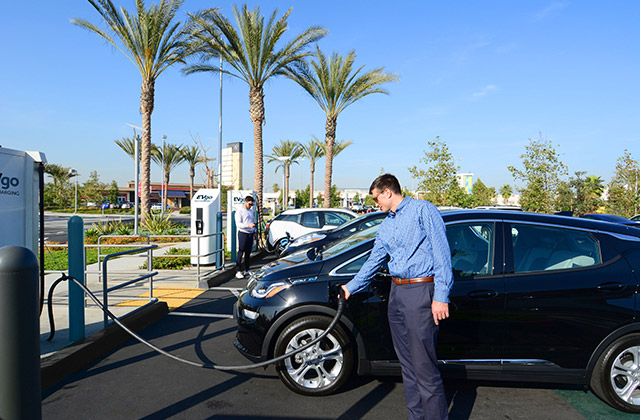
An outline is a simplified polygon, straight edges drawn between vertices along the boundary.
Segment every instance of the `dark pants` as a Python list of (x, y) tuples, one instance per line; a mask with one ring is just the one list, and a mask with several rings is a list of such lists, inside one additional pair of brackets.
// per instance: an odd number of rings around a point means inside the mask
[(406, 402), (411, 420), (439, 420), (448, 418), (448, 409), (442, 379), (438, 368), (435, 348), (437, 340), (438, 328), (434, 323), (431, 307), (431, 303), (434, 287), (434, 283), (423, 283), (404, 285), (397, 285), (392, 283), (388, 311), (388, 317), (394, 346), (401, 365)]
[(249, 270), (250, 264), (251, 252), (253, 244), (253, 233), (247, 233), (240, 231), (238, 233), (237, 267), (237, 271), (241, 272), (245, 272)]

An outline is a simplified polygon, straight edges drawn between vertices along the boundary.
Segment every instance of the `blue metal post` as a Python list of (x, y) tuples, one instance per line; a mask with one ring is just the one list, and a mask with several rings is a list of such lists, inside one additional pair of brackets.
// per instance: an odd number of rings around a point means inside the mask
[[(83, 284), (86, 284), (85, 277), (84, 236), (84, 223), (82, 218), (78, 216), (72, 216), (68, 222), (68, 260), (69, 276), (75, 278)], [(84, 292), (74, 281), (68, 281), (69, 297), (69, 338), (71, 343), (85, 338), (85, 316), (84, 312), (85, 300)]]
[[(216, 219), (216, 232), (219, 233), (223, 232), (222, 223), (222, 212), (217, 212)], [(220, 269), (222, 266), (222, 259), (224, 256), (224, 251), (216, 253), (216, 259), (215, 266), (216, 264), (216, 269)], [(223, 245), (222, 235), (217, 235), (215, 239), (216, 249), (221, 249)]]
[(237, 260), (237, 229), (235, 221), (235, 216), (236, 212), (235, 210), (231, 212), (231, 231), (227, 233), (229, 234), (231, 239), (230, 262), (235, 263)]
[(39, 297), (38, 262), (33, 252), (26, 248), (15, 246), (0, 247), (0, 419), (12, 420), (17, 419), (41, 419), (41, 390), (39, 320)]

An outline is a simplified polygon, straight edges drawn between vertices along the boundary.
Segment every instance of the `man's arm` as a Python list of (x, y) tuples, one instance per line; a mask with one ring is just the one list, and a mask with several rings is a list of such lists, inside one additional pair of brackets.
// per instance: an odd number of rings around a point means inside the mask
[(344, 292), (345, 299), (348, 299), (350, 295), (365, 289), (370, 282), (372, 278), (379, 268), (385, 261), (388, 253), (382, 245), (382, 242), (377, 236), (373, 248), (369, 257), (354, 278), (346, 284), (341, 286)]
[(440, 320), (443, 320), (449, 317), (449, 293), (453, 283), (453, 279), (450, 250), (446, 234), (446, 229), (443, 220), (435, 206), (428, 206), (423, 216), (424, 225), (427, 229), (427, 233), (431, 242), (434, 268), (434, 294), (432, 304), (432, 312), (435, 324), (438, 325)]

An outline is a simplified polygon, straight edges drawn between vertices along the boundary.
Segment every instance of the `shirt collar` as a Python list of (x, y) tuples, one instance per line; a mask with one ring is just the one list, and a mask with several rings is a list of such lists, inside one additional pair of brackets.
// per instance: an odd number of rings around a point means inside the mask
[(394, 212), (390, 210), (389, 213), (389, 217), (393, 218), (397, 215), (403, 212), (405, 207), (407, 206), (409, 201), (409, 197), (404, 197), (403, 199), (396, 209), (396, 211)]

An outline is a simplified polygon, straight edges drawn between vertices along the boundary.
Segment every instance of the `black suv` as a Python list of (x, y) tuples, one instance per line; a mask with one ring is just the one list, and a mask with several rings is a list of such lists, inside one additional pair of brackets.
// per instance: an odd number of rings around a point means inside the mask
[[(640, 230), (615, 224), (568, 217), (515, 212), (468, 210), (443, 212), (451, 253), (455, 281), (450, 297), (450, 318), (442, 322), (437, 349), (443, 375), (474, 379), (534, 381), (587, 384), (607, 403), (623, 411), (640, 413), (640, 322), (638, 318), (638, 280), (636, 273), (640, 273)], [(350, 280), (368, 258), (377, 230), (376, 226), (335, 243), (318, 255), (298, 253), (266, 265), (254, 274), (239, 297), (235, 310), (238, 326), (236, 346), (248, 358), (255, 361), (264, 360), (300, 347), (319, 335), (333, 318), (337, 306), (336, 293), (338, 286)], [(383, 269), (376, 276), (367, 290), (352, 296), (337, 327), (320, 343), (277, 365), (278, 375), (290, 389), (305, 395), (325, 395), (336, 391), (355, 370), (358, 374), (395, 375), (400, 373), (387, 322), (387, 299), (390, 286), (388, 273)]]

